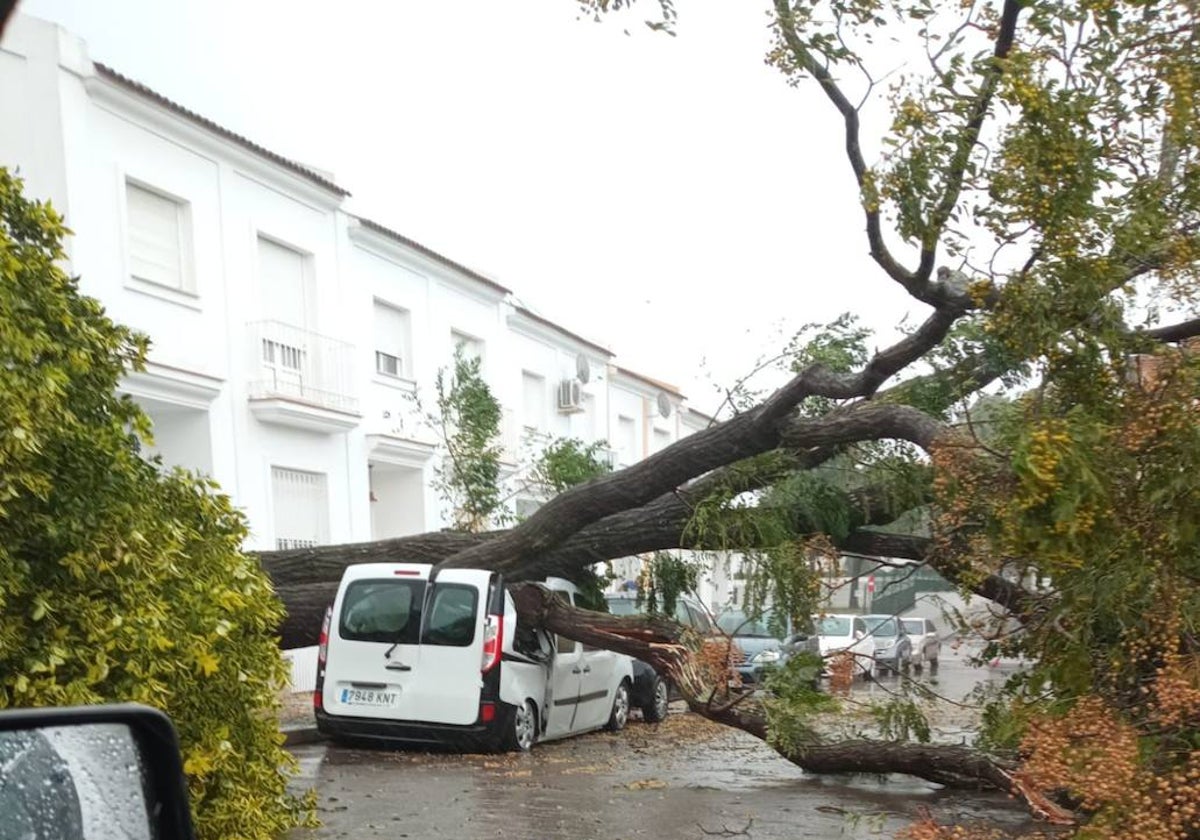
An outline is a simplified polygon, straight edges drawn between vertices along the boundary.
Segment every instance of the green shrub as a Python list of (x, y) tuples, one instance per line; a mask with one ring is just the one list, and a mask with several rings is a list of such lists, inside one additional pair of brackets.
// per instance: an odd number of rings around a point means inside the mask
[(57, 266), (66, 229), (51, 207), (22, 198), (22, 182), (0, 167), (0, 708), (133, 701), (159, 707), (171, 716), (179, 730), (198, 834), (206, 840), (274, 837), (311, 818), (311, 801), (289, 795), (286, 785), (295, 765), (282, 747), (277, 721), (278, 691), (287, 673), (273, 634), (282, 610), (263, 571), (240, 550), (247, 526), (213, 483), (178, 470), (169, 472), (139, 454), (150, 437), (149, 421), (133, 401), (114, 392), (123, 373), (144, 363), (147, 341), (107, 318), (98, 302), (79, 293), (76, 283)]

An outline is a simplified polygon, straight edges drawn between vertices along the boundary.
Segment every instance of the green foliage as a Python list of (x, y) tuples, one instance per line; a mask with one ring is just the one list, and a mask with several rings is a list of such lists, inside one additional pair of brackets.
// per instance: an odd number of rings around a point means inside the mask
[(679, 596), (694, 591), (698, 584), (701, 567), (700, 561), (693, 557), (684, 557), (666, 552), (656, 552), (647, 566), (643, 580), (639, 582), (637, 605), (644, 605), (648, 613), (660, 613), (670, 616), (674, 615)]
[(140, 458), (140, 446), (149, 440), (149, 421), (131, 399), (114, 394), (124, 372), (143, 364), (146, 340), (111, 322), (96, 301), (79, 294), (76, 283), (57, 266), (66, 230), (51, 207), (22, 198), (20, 181), (0, 167), (0, 463), (0, 708), (130, 701), (152, 704), (170, 714), (179, 731), (197, 830), (200, 838), (272, 838), (312, 818), (312, 800), (292, 797), (286, 786), (295, 764), (282, 747), (276, 716), (278, 692), (288, 674), (273, 633), (283, 612), (264, 573), (240, 548), (247, 531), (242, 517), (209, 481)]
[(795, 753), (819, 742), (820, 738), (814, 727), (814, 716), (838, 709), (838, 700), (819, 688), (819, 679), (822, 663), (819, 657), (805, 652), (790, 657), (779, 667), (772, 670), (766, 679), (767, 698), (763, 701), (768, 720), (769, 742), (784, 755)]
[(551, 495), (557, 495), (565, 490), (610, 472), (612, 468), (601, 456), (607, 447), (603, 440), (587, 444), (576, 438), (555, 439), (536, 458), (530, 469), (530, 478), (534, 484), (549, 491)]
[(499, 483), (502, 448), (498, 439), (502, 414), (500, 405), (483, 378), (480, 358), (466, 356), (461, 346), (455, 349), (453, 371), (448, 375), (445, 369), (439, 369), (435, 383), (437, 413), (428, 418), (430, 425), (439, 430), (445, 453), (445, 462), (438, 468), (435, 485), (453, 511), (454, 528), (478, 533), (505, 520), (503, 497)]
[(905, 697), (895, 697), (886, 702), (872, 704), (871, 711), (872, 717), (882, 737), (888, 740), (901, 741), (915, 740), (920, 743), (929, 743), (931, 736), (931, 731), (927, 720), (920, 708), (912, 699)]
[[(637, 0), (575, 0), (581, 12), (596, 21), (600, 21), (603, 16), (627, 10), (636, 4)], [(643, 21), (644, 25), (652, 31), (674, 35), (674, 27), (677, 21), (677, 13), (675, 9), (674, 0), (657, 0), (660, 16), (655, 19), (647, 19)]]

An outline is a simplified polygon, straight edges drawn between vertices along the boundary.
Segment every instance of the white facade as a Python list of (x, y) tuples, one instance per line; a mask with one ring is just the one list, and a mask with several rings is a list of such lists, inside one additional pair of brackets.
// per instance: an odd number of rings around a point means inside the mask
[[(18, 169), (30, 197), (52, 200), (75, 234), (67, 244), (71, 272), (80, 276), (82, 291), (101, 300), (113, 318), (151, 336), (148, 370), (130, 375), (124, 385), (155, 421), (153, 451), (166, 461), (211, 475), (249, 517), (251, 550), (362, 541), (436, 529), (448, 524), (442, 501), (431, 487), (438, 450), (413, 397), (432, 403), (434, 376), (451, 362), (456, 343), (482, 358), (484, 375), (504, 409), (503, 440), (510, 477), (519, 482), (522, 463), (555, 436), (607, 441), (614, 466), (633, 464), (696, 428), (677, 390), (617, 367), (610, 352), (519, 305), (507, 288), (342, 207), (346, 193), (327, 176), (275, 155), (88, 59), (84, 43), (51, 24), (17, 15), (0, 44), (0, 165)], [(519, 514), (536, 508), (537, 497), (513, 498)]]

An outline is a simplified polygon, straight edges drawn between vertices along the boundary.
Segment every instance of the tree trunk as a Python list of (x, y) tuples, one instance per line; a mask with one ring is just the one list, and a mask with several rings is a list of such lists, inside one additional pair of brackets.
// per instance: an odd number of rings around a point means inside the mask
[[(520, 620), (537, 624), (557, 634), (594, 646), (624, 653), (647, 662), (676, 685), (694, 713), (767, 741), (767, 717), (760, 703), (738, 690), (714, 689), (704, 681), (692, 648), (699, 640), (686, 638), (688, 631), (672, 620), (649, 616), (619, 617), (578, 609), (553, 596), (549, 590), (537, 584), (522, 584), (511, 589)], [(829, 773), (907, 774), (953, 788), (993, 789), (1024, 796), (1014, 785), (1005, 765), (988, 755), (963, 746), (858, 740), (832, 743), (816, 743), (797, 750), (777, 750), (780, 755), (808, 772)]]

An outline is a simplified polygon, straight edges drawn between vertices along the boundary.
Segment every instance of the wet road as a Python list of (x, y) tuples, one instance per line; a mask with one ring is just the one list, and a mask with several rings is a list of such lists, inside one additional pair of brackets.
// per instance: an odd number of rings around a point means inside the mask
[[(297, 784), (317, 788), (322, 829), (293, 833), (298, 840), (347, 837), (474, 838), (699, 838), (714, 833), (752, 838), (889, 838), (925, 805), (943, 822), (986, 820), (1012, 825), (1025, 824), (1025, 813), (1001, 795), (938, 791), (935, 786), (907, 778), (850, 780), (807, 776), (757, 740), (684, 713), (673, 713), (663, 724), (650, 725), (634, 719), (621, 734), (598, 733), (538, 746), (528, 755), (470, 755), (351, 749), (318, 744), (295, 748), (303, 772)], [(945, 694), (959, 700), (979, 680), (999, 679), (1013, 669), (1008, 666), (978, 672), (968, 669), (953, 655), (946, 657), (936, 683)], [(895, 690), (895, 680), (855, 688), (856, 699)]]

